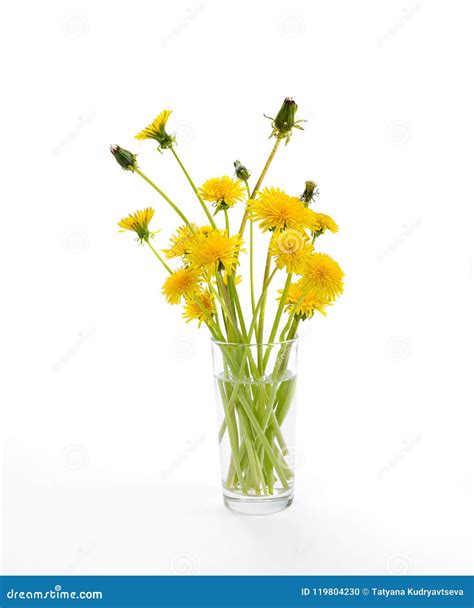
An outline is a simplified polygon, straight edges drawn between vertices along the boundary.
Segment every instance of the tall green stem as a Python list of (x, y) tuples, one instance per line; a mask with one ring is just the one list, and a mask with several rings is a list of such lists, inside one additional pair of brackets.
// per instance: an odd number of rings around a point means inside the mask
[(193, 181), (176, 152), (173, 146), (170, 148), (174, 156), (186, 177), (196, 195), (212, 227), (216, 228), (215, 222), (205, 203), (199, 193)]
[(172, 271), (171, 269), (166, 263), (160, 255), (156, 250), (151, 244), (149, 241), (150, 240), (146, 240), (147, 245), (148, 245), (154, 254), (165, 268), (171, 275)]
[[(257, 193), (269, 168), (279, 146), (282, 139), (277, 139), (268, 159), (258, 180), (251, 194), (250, 198), (253, 199)], [(245, 211), (239, 231), (239, 234), (242, 238), (245, 228), (249, 215), (248, 206)]]
[[(283, 312), (291, 283), (292, 277), (292, 273), (288, 273), (284, 288), (281, 296), (277, 312), (275, 318), (268, 341), (270, 345), (272, 344), (276, 336)], [(270, 354), (272, 346), (268, 346), (265, 355), (263, 362), (263, 370), (265, 370)]]
[(173, 209), (180, 217), (185, 223), (188, 227), (193, 228), (190, 222), (184, 214), (180, 210), (164, 192), (149, 178), (139, 169), (135, 167), (135, 172), (139, 175), (160, 194)]
[(271, 262), (271, 255), (269, 249), (267, 256), (264, 274), (262, 290), (262, 294), (263, 300), (260, 309), (260, 314), (258, 327), (257, 332), (258, 354), (258, 358), (259, 366), (261, 373), (263, 373), (262, 362), (262, 347), (264, 327), (265, 312), (266, 306), (267, 294), (268, 290), (265, 287), (269, 277)]
[[(250, 289), (251, 305), (252, 311), (253, 315), (255, 311), (255, 299), (254, 276), (254, 228), (252, 218), (250, 218), (250, 224), (249, 247), (249, 259)], [(250, 188), (247, 180), (245, 180), (245, 183), (249, 200), (251, 197)]]

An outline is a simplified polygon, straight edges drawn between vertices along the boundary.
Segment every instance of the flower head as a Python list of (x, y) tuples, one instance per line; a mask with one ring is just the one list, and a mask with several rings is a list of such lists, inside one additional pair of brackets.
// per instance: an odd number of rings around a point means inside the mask
[(125, 170), (129, 170), (133, 171), (137, 168), (136, 155), (126, 150), (115, 144), (110, 146), (110, 150), (116, 160), (121, 167)]
[(200, 290), (188, 298), (187, 297), (183, 313), (183, 317), (188, 323), (192, 320), (198, 320), (200, 326), (202, 322), (208, 322), (216, 312), (214, 299), (211, 293), (207, 290)]
[(313, 253), (305, 263), (301, 281), (302, 288), (313, 290), (324, 300), (332, 301), (343, 292), (343, 280), (344, 274), (338, 263), (327, 254), (319, 253)]
[(322, 213), (316, 212), (308, 208), (305, 211), (305, 227), (309, 229), (314, 235), (319, 236), (327, 230), (334, 233), (338, 231), (339, 228), (335, 221), (328, 215)]
[(205, 269), (213, 274), (219, 270), (223, 269), (227, 272), (233, 271), (238, 262), (237, 257), (242, 244), (242, 241), (239, 235), (232, 236), (228, 236), (226, 231), (216, 229), (208, 233), (208, 235), (201, 235), (194, 239), (190, 244), (187, 259), (191, 266), (200, 270)]
[(169, 110), (163, 110), (155, 119), (153, 122), (135, 136), (135, 138), (141, 140), (150, 139), (154, 139), (160, 144), (159, 148), (164, 149), (172, 147), (175, 142), (175, 137), (170, 135), (166, 131), (167, 122), (172, 112)]
[(207, 201), (213, 203), (217, 211), (224, 209), (228, 209), (244, 198), (245, 194), (244, 186), (239, 182), (227, 176), (224, 176), (220, 178), (212, 178), (204, 183), (199, 190), (199, 192), (202, 198)]
[(162, 290), (169, 304), (178, 304), (183, 296), (186, 297), (190, 297), (199, 290), (199, 282), (201, 278), (201, 274), (199, 270), (194, 269), (187, 267), (183, 267), (169, 275), (164, 284)]
[(303, 320), (313, 317), (315, 310), (326, 316), (326, 307), (331, 304), (322, 298), (315, 290), (304, 290), (301, 279), (298, 282), (290, 284), (286, 300), (286, 306), (285, 310), (288, 312), (294, 312), (296, 318)]
[(188, 225), (184, 225), (178, 228), (176, 232), (170, 239), (170, 248), (163, 251), (168, 259), (179, 257), (185, 257), (189, 251), (189, 247), (193, 240), (200, 236), (207, 236), (210, 232), (214, 230), (211, 226), (202, 226), (200, 227), (195, 224)]
[(272, 188), (266, 188), (258, 194), (258, 198), (249, 200), (250, 209), (253, 219), (261, 220), (260, 227), (263, 231), (272, 230), (284, 230), (288, 228), (292, 228), (298, 230), (304, 226), (305, 208), (298, 198), (290, 196), (279, 189), (271, 187)]
[(284, 101), (276, 117), (277, 118), (266, 117), (272, 119), (272, 126), (273, 130), (270, 137), (274, 136), (278, 139), (286, 138), (286, 144), (288, 144), (292, 133), (292, 129), (295, 128), (302, 130), (302, 127), (297, 123), (304, 122), (300, 120), (296, 122), (295, 117), (298, 106), (294, 100), (288, 97)]
[(120, 220), (117, 224), (125, 231), (127, 230), (136, 232), (137, 235), (140, 242), (148, 240), (151, 234), (149, 230), (149, 224), (153, 217), (155, 212), (152, 208), (149, 207), (131, 214), (127, 217)]
[(243, 181), (247, 181), (250, 178), (251, 174), (247, 168), (238, 160), (234, 161), (235, 174), (237, 178)]
[(305, 182), (305, 189), (300, 198), (300, 199), (306, 206), (310, 204), (319, 194), (319, 190), (316, 182), (309, 180)]
[(314, 249), (305, 232), (301, 232), (291, 228), (284, 231), (275, 233), (270, 243), (270, 252), (275, 258), (276, 266), (281, 269), (286, 268), (287, 272), (300, 274)]

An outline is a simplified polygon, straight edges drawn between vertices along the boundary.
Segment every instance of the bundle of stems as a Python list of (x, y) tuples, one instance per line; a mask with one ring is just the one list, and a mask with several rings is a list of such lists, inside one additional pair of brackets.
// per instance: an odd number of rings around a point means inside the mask
[[(297, 197), (274, 187), (262, 187), (269, 168), (283, 141), (288, 145), (294, 128), (301, 129), (300, 121), (296, 119), (297, 104), (287, 97), (272, 123), (273, 147), (254, 185), (250, 186), (251, 172), (239, 161), (234, 162), (235, 175), (208, 179), (198, 189), (176, 151), (176, 138), (166, 130), (171, 111), (165, 109), (136, 138), (157, 141), (159, 153), (170, 150), (203, 211), (206, 223), (202, 225), (190, 221), (181, 208), (138, 167), (136, 155), (116, 145), (110, 147), (112, 154), (123, 169), (139, 175), (156, 191), (179, 217), (181, 223), (166, 249), (159, 251), (154, 245), (155, 233), (149, 228), (155, 210), (149, 207), (131, 214), (118, 222), (121, 229), (135, 232), (140, 243), (148, 246), (166, 271), (163, 293), (169, 304), (184, 304), (183, 317), (188, 321), (194, 320), (207, 327), (220, 354), (222, 371), (216, 379), (223, 412), (218, 441), (229, 441), (230, 458), (225, 484), (227, 489), (249, 495), (269, 495), (290, 489), (294, 472), (287, 460), (288, 451), (283, 428), (295, 394), (296, 378), (287, 367), (295, 348), (298, 326), (317, 312), (323, 315), (343, 290), (343, 271), (331, 257), (315, 250), (316, 239), (326, 232), (336, 232), (338, 228), (332, 217), (309, 208), (319, 191), (315, 182), (306, 180), (303, 193)], [(268, 240), (265, 265), (261, 281), (255, 281), (255, 231), (256, 225)], [(268, 293), (278, 273), (285, 274), (283, 286), (278, 292), (278, 306), (269, 330), (265, 333)], [(242, 282), (238, 273), (246, 237), (248, 241), (249, 315), (245, 314), (241, 296)], [(232, 235), (230, 217), (240, 203), (245, 204), (238, 231)], [(180, 267), (174, 270), (170, 265), (173, 260), (180, 260)]]

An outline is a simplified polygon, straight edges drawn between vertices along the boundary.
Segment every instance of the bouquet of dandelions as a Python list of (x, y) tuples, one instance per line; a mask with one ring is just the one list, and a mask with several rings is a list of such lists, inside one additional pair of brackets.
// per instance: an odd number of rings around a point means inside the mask
[[(176, 151), (176, 138), (167, 131), (171, 111), (163, 110), (152, 123), (135, 137), (140, 140), (149, 139), (158, 142), (158, 152), (167, 151), (173, 155), (187, 180), (206, 218), (204, 225), (193, 222), (175, 202), (138, 167), (136, 155), (116, 145), (111, 146), (112, 155), (123, 169), (139, 175), (160, 195), (179, 217), (181, 224), (171, 238), (169, 246), (161, 252), (154, 245), (154, 232), (149, 228), (155, 209), (147, 208), (133, 213), (118, 223), (122, 230), (135, 232), (141, 244), (145, 243), (160, 262), (166, 275), (163, 285), (163, 293), (168, 303), (183, 306), (183, 317), (205, 325), (212, 336), (216, 387), (220, 418), (219, 441), (221, 445), (224, 499), (227, 505), (242, 512), (259, 513), (273, 512), (291, 504), (294, 472), (292, 458), (294, 423), (293, 406), (296, 383), (296, 346), (298, 325), (318, 312), (326, 316), (326, 310), (343, 291), (343, 273), (339, 265), (329, 256), (316, 250), (315, 241), (327, 231), (337, 232), (338, 227), (332, 218), (308, 207), (318, 193), (317, 184), (308, 180), (301, 196), (290, 195), (275, 187), (262, 187), (265, 176), (282, 141), (289, 142), (293, 129), (302, 129), (296, 117), (297, 104), (288, 97), (272, 122), (271, 136), (277, 139), (254, 188), (250, 188), (250, 171), (239, 161), (234, 161), (235, 177), (226, 176), (210, 179), (197, 188)], [(256, 284), (254, 274), (254, 224), (258, 225), (268, 243), (263, 276)], [(280, 272), (285, 276), (277, 293), (276, 314), (265, 336), (265, 312), (270, 287)], [(240, 294), (243, 286), (238, 272), (241, 255), (248, 252), (249, 315), (244, 314), (245, 306)], [(241, 207), (242, 211), (238, 231), (232, 231), (230, 217)], [(248, 246), (243, 249), (248, 226)]]

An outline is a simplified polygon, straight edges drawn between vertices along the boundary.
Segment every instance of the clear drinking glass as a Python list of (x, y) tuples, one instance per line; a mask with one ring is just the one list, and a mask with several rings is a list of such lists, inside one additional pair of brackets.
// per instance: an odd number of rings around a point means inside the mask
[(220, 453), (224, 502), (229, 509), (249, 514), (271, 514), (289, 507), (293, 501), (295, 432), (295, 402), (297, 371), (297, 356), (298, 338), (286, 341), (268, 344), (246, 344), (212, 341), (215, 386), (218, 414)]

